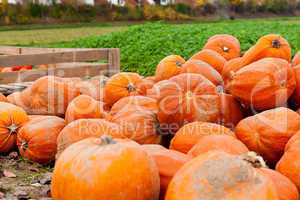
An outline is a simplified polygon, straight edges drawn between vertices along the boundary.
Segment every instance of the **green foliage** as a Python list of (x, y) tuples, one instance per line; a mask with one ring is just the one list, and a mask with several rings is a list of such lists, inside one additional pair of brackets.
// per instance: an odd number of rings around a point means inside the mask
[(240, 41), (242, 46), (242, 50), (245, 51), (256, 42), (259, 37), (271, 33), (277, 33), (283, 35), (290, 43), (294, 51), (300, 50), (300, 30), (299, 21), (269, 20), (271, 21), (249, 20), (243, 20), (239, 21), (230, 21), (210, 23), (175, 25), (163, 23), (150, 23), (143, 25), (138, 25), (132, 26), (126, 31), (113, 33), (101, 36), (94, 36), (67, 43), (56, 44), (52, 46), (63, 47), (71, 47), (108, 48), (117, 47), (121, 49), (121, 58), (122, 70), (127, 71), (133, 71), (138, 72), (144, 75), (150, 75), (154, 73), (156, 66), (161, 59), (171, 54), (176, 54), (184, 56), (187, 59), (202, 48), (207, 39), (212, 35), (224, 33), (231, 34), (237, 37)]

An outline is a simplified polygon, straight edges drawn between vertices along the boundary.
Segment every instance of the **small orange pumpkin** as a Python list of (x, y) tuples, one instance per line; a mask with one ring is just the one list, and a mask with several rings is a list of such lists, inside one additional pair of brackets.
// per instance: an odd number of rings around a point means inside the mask
[(239, 57), (241, 53), (240, 43), (238, 39), (231, 35), (223, 34), (218, 34), (220, 35), (215, 35), (208, 39), (207, 43), (205, 44), (204, 49), (209, 49), (213, 50), (217, 52), (221, 55), (227, 60), (230, 60)]
[(289, 140), (300, 128), (300, 116), (295, 112), (287, 108), (282, 107), (280, 108), (272, 109), (244, 119), (236, 126), (235, 133), (238, 138), (252, 151), (256, 152), (263, 156), (271, 165), (274, 165), (280, 158), (283, 154), (285, 146)]
[(241, 66), (240, 62), (241, 64), (241, 59), (243, 58), (239, 57), (234, 59), (233, 59), (227, 62), (226, 63), (224, 66), (222, 73), (222, 77), (224, 82), (225, 88), (227, 88), (227, 84), (233, 79), (235, 72), (236, 72), (243, 67)]
[(72, 145), (64, 151), (56, 162), (52, 178), (51, 191), (53, 200), (80, 200), (84, 199), (95, 200), (115, 200), (119, 199), (128, 200), (152, 200), (159, 198), (159, 190), (160, 186), (159, 179), (159, 173), (156, 165), (153, 159), (143, 150), (141, 146), (132, 141), (124, 140), (117, 140), (104, 136), (100, 138), (88, 138)]
[(227, 60), (218, 53), (212, 50), (208, 49), (205, 49), (198, 52), (189, 59), (194, 60), (200, 60), (207, 63), (213, 67), (216, 70), (220, 73), (222, 73), (224, 65), (225, 65), (226, 61)]
[(104, 95), (105, 99), (104, 102), (111, 106), (120, 99), (124, 97), (141, 94), (137, 87), (137, 85), (141, 83), (142, 81), (142, 77), (136, 73), (125, 72), (121, 72), (112, 76), (107, 82), (104, 88)]
[(223, 134), (235, 137), (235, 134), (229, 129), (221, 125), (216, 124), (212, 123), (202, 122), (194, 122), (185, 125), (177, 131), (175, 135), (171, 141), (170, 148), (171, 149), (176, 150), (183, 153), (188, 153), (188, 152), (199, 140), (201, 138), (207, 135), (216, 135)]
[(147, 90), (152, 88), (155, 83), (156, 83), (155, 81), (155, 77), (147, 77), (143, 79), (142, 82), (137, 85), (137, 87), (141, 95), (145, 95), (147, 94)]
[(55, 158), (57, 147), (57, 138), (60, 132), (65, 126), (65, 121), (59, 117), (53, 116), (40, 116), (36, 118), (31, 120), (22, 127), (19, 131), (17, 135), (17, 143), (21, 156), (35, 162), (42, 164), (46, 164), (56, 159)]
[(13, 149), (16, 145), (16, 142), (17, 134), (19, 130), (29, 119), (25, 111), (21, 108), (12, 104), (4, 102), (0, 102), (0, 153), (4, 153), (8, 152)]
[(80, 95), (73, 99), (68, 106), (65, 115), (65, 119), (67, 124), (73, 121), (78, 119), (89, 118), (104, 118), (106, 115), (105, 109), (105, 104), (102, 102), (94, 100), (92, 97), (85, 95)]
[(216, 150), (223, 151), (230, 154), (239, 155), (246, 153), (249, 151), (247, 147), (240, 141), (234, 137), (227, 135), (208, 135), (206, 136), (200, 137), (198, 141), (188, 153), (190, 155), (194, 157), (201, 155), (209, 151)]
[(185, 62), (185, 61), (181, 56), (175, 55), (171, 55), (166, 57), (162, 60), (160, 62), (156, 68), (155, 77), (155, 81), (157, 82), (162, 80), (166, 80), (180, 73), (180, 68)]

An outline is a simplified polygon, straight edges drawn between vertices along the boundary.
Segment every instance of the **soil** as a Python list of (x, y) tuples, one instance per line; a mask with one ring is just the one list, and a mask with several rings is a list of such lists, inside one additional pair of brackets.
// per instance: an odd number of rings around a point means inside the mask
[(50, 200), (50, 191), (51, 173), (53, 169), (51, 165), (47, 166), (42, 166), (38, 164), (31, 162), (20, 157), (17, 152), (13, 152), (8, 155), (0, 155), (0, 200), (25, 200), (29, 199), (34, 200)]

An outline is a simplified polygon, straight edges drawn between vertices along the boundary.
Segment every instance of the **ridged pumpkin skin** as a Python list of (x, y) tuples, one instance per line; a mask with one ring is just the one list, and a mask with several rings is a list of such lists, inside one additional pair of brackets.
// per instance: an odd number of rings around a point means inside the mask
[(192, 60), (200, 60), (207, 63), (213, 67), (216, 70), (220, 73), (222, 73), (224, 65), (225, 65), (226, 61), (226, 59), (220, 55), (220, 54), (215, 51), (209, 49), (205, 49), (198, 52), (189, 59)]
[(0, 102), (8, 102), (7, 98), (1, 93), (0, 94)]
[(292, 65), (295, 66), (299, 65), (300, 63), (300, 52), (298, 52), (294, 57), (292, 61)]
[(296, 83), (296, 87), (293, 94), (291, 98), (292, 102), (298, 106), (299, 108), (300, 106), (300, 65), (298, 65), (294, 67), (293, 68), (295, 76)]
[(155, 75), (155, 80), (156, 82), (169, 79), (170, 78), (179, 74), (180, 72), (180, 68), (185, 62), (185, 61), (181, 56), (175, 55), (171, 55), (166, 57), (162, 60), (161, 60), (159, 64), (157, 65)]
[(53, 200), (80, 200), (84, 199), (95, 200), (117, 200), (121, 199), (126, 200), (156, 200), (159, 196), (159, 187), (160, 187), (158, 170), (154, 161), (139, 145), (131, 141), (121, 141), (117, 140), (113, 141), (103, 137), (101, 138), (89, 138), (72, 145), (63, 152), (57, 161), (53, 172), (51, 188), (51, 192)]
[(172, 140), (171, 139), (170, 149), (176, 150), (183, 153), (188, 153), (188, 152), (199, 140), (201, 138), (208, 135), (216, 135), (223, 134), (235, 137), (235, 134), (229, 129), (223, 126), (217, 124), (204, 122), (193, 122), (183, 126), (183, 127), (178, 130)]
[(221, 76), (218, 71), (216, 71), (213, 67), (206, 63), (200, 60), (189, 60), (182, 66), (180, 74), (181, 73), (194, 73), (203, 75), (205, 77), (209, 80), (215, 85), (217, 86), (221, 85), (221, 86), (223, 85), (223, 81)]
[(256, 152), (263, 156), (269, 164), (274, 165), (280, 158), (283, 154), (285, 146), (289, 140), (300, 128), (300, 116), (295, 112), (287, 108), (282, 107), (280, 108), (272, 109), (244, 119), (236, 126), (235, 133), (238, 138), (252, 151)]
[(143, 96), (132, 96), (128, 97), (125, 97), (116, 102), (112, 107), (110, 111), (110, 114), (113, 115), (119, 112), (125, 111), (129, 109), (133, 109), (142, 111), (144, 110), (148, 110), (152, 112), (157, 113), (158, 112), (158, 108), (157, 101), (154, 99), (149, 97)]
[(91, 137), (100, 137), (103, 135), (109, 135), (113, 137), (114, 138), (123, 138), (124, 136), (121, 129), (118, 124), (113, 123), (106, 121), (108, 120), (100, 119), (81, 119), (74, 121), (69, 124), (63, 128), (57, 139), (57, 157), (69, 146), (72, 144), (84, 139)]
[(291, 62), (291, 49), (289, 44), (286, 39), (285, 39), (279, 35), (274, 34), (270, 34), (262, 37), (258, 40), (256, 44), (247, 51), (242, 58), (242, 62), (241, 65), (244, 66), (248, 65), (263, 58), (271, 57), (276, 58), (280, 58), (286, 60), (287, 62)]
[(227, 84), (233, 79), (235, 72), (242, 68), (241, 64), (241, 57), (237, 57), (239, 58), (236, 58), (226, 62), (226, 64), (224, 66), (222, 73), (222, 77), (224, 82), (225, 88), (227, 88)]
[(57, 138), (60, 132), (65, 126), (65, 121), (61, 118), (54, 116), (41, 116), (27, 122), (19, 131), (17, 137), (17, 143), (21, 156), (30, 160), (41, 164), (45, 164), (49, 163), (55, 159), (57, 148)]
[(227, 135), (208, 135), (206, 136), (200, 137), (198, 141), (188, 153), (188, 155), (190, 155), (194, 157), (196, 157), (210, 151), (214, 150), (223, 151), (230, 154), (236, 155), (240, 155), (248, 152), (249, 151), (247, 147), (240, 141), (234, 137)]
[(220, 35), (215, 35), (208, 39), (207, 43), (205, 44), (204, 49), (209, 49), (213, 50), (217, 52), (221, 55), (227, 60), (230, 60), (239, 57), (241, 53), (240, 43), (238, 39), (231, 35), (223, 34), (218, 34)]
[(156, 83), (154, 75), (153, 77), (147, 77), (142, 80), (142, 82), (137, 85), (137, 87), (139, 91), (139, 92), (141, 95), (145, 95), (147, 94), (147, 90), (152, 88), (155, 83)]
[(21, 108), (12, 104), (4, 102), (0, 102), (0, 153), (6, 153), (13, 149), (16, 145), (16, 142), (17, 134), (19, 130), (29, 119), (25, 111)]
[(227, 86), (229, 91), (232, 95), (243, 103), (248, 107), (259, 110), (265, 110), (284, 105), (292, 94), (296, 86), (296, 82), (294, 73), (293, 69), (287, 61), (281, 59), (275, 58), (265, 58), (249, 65), (244, 67), (236, 72), (233, 78)]
[(79, 85), (80, 93), (83, 95), (87, 95), (98, 101), (104, 101), (104, 87), (108, 79), (108, 77), (104, 76), (98, 76), (91, 78), (92, 79), (86, 81), (82, 81)]
[(157, 117), (164, 131), (166, 130), (170, 132), (176, 132), (180, 127), (189, 122), (198, 121), (206, 121), (213, 122), (218, 120), (219, 116), (219, 110), (220, 100), (217, 94), (216, 86), (203, 76), (199, 74), (185, 73), (173, 77), (169, 80), (163, 81), (156, 83), (152, 89), (148, 91), (148, 96), (154, 98), (158, 101), (159, 109)]
[(161, 199), (163, 199), (169, 183), (178, 170), (186, 163), (192, 159), (193, 158), (185, 154), (172, 150), (167, 149), (160, 145), (142, 145), (142, 147), (154, 160), (158, 168), (160, 177), (160, 185)]
[(67, 124), (78, 119), (80, 119), (87, 118), (85, 119), (94, 118), (104, 118), (106, 114), (106, 112), (104, 108), (105, 106), (106, 105), (102, 102), (94, 100), (92, 97), (85, 95), (80, 95), (72, 100), (68, 106), (65, 115), (65, 119)]
[(279, 200), (276, 189), (272, 181), (260, 171), (253, 167), (239, 156), (229, 154), (219, 151), (210, 151), (210, 152), (200, 155), (184, 165), (176, 174), (170, 183), (167, 192), (165, 200), (180, 200), (184, 197), (185, 200), (193, 200), (197, 199), (206, 200), (232, 199), (237, 200), (239, 199), (244, 200)]
[(104, 102), (111, 106), (120, 99), (124, 97), (136, 95), (140, 94), (139, 93), (139, 89), (138, 91), (137, 85), (142, 82), (142, 78), (139, 74), (135, 73), (127, 72), (122, 72), (112, 76), (106, 83), (105, 87), (104, 88), (104, 95), (105, 99)]
[(269, 169), (265, 168), (260, 168), (260, 172), (261, 171), (270, 178), (273, 182), (277, 191), (279, 198), (279, 200), (299, 200), (299, 193), (294, 183), (293, 183), (286, 177), (280, 173), (274, 170)]

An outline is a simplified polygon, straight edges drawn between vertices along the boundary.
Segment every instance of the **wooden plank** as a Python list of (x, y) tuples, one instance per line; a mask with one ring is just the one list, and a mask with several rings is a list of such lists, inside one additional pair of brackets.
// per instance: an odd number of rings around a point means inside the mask
[(109, 55), (108, 51), (94, 50), (84, 50), (82, 51), (76, 51), (74, 52), (72, 51), (48, 53), (34, 54), (17, 55), (13, 55), (2, 57), (0, 57), (0, 65), (1, 67), (5, 67), (23, 65), (32, 65), (51, 64), (58, 63), (77, 62), (92, 61), (96, 61), (101, 59), (108, 60)]
[(33, 70), (26, 71), (10, 72), (0, 73), (0, 83), (4, 84), (13, 83), (26, 82), (33, 81), (43, 76), (52, 75), (62, 77), (91, 77), (101, 75), (106, 75), (105, 73), (108, 67), (108, 64), (96, 64), (98, 65), (92, 64), (94, 65), (76, 66), (66, 66), (54, 68), (45, 69)]
[(109, 50), (108, 61), (109, 66), (108, 71), (108, 76), (111, 76), (119, 72), (120, 70), (120, 50), (116, 48), (114, 48)]

